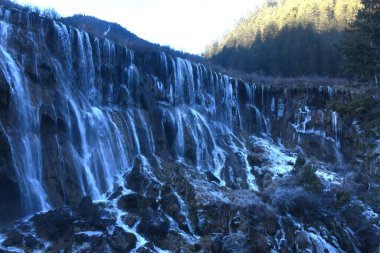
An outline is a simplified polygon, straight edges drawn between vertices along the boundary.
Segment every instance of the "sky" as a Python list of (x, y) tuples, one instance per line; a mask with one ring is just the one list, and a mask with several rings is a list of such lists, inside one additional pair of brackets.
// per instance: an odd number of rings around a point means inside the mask
[(223, 37), (241, 17), (245, 17), (249, 11), (253, 10), (264, 0), (16, 0), (21, 4), (27, 4), (44, 8), (53, 8), (63, 16), (70, 16), (74, 14), (84, 14), (94, 16), (104, 20), (118, 23), (138, 36), (146, 40), (163, 45), (168, 45), (176, 49), (195, 54), (199, 54), (203, 52), (206, 46), (214, 41)]

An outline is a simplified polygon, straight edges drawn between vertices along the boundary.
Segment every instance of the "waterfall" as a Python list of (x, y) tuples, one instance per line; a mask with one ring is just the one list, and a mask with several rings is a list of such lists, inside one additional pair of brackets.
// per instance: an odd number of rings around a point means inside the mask
[(26, 214), (41, 210), (46, 210), (49, 206), (42, 182), (42, 164), (41, 143), (39, 133), (39, 126), (38, 113), (37, 109), (33, 106), (29, 89), (29, 85), (22, 75), (22, 70), (7, 50), (7, 36), (14, 31), (4, 22), (0, 20), (0, 67), (8, 84), (10, 85), (10, 93), (11, 99), (10, 106), (13, 108), (10, 110), (15, 112), (14, 116), (14, 127), (7, 130), (12, 151), (12, 158), (19, 182), (20, 189), (23, 194), (24, 212)]
[[(218, 184), (257, 191), (258, 187), (249, 158), (253, 151), (251, 146), (257, 147), (264, 143), (268, 148), (263, 150), (267, 153), (274, 152), (282, 160), (274, 165), (273, 171), (288, 172), (292, 157), (282, 156), (283, 152), (271, 139), (274, 130), (281, 127), (286, 129), (281, 120), (291, 114), (290, 110), (296, 110), (295, 122), (291, 122), (299, 140), (308, 132), (313, 110), (307, 103), (294, 105), (286, 98), (286, 91), (273, 91), (270, 86), (250, 84), (213, 71), (201, 64), (162, 53), (146, 52), (136, 52), (105, 39), (95, 38), (87, 33), (55, 21), (43, 20), (37, 32), (31, 31), (26, 44), (35, 46), (30, 51), (18, 52), (14, 42), (18, 40), (16, 26), (9, 24), (9, 14), (0, 16), (0, 69), (10, 87), (11, 103), (8, 109), (9, 117), (0, 117), (0, 123), (9, 140), (20, 189), (22, 202), (26, 214), (47, 209), (51, 206), (71, 205), (78, 204), (82, 196), (89, 195), (95, 200), (101, 200), (114, 186), (116, 178), (130, 169), (136, 155), (151, 156), (162, 155), (163, 159), (179, 161), (201, 175), (213, 175)], [(338, 116), (334, 111), (333, 116), (334, 139), (339, 150)], [(52, 114), (46, 113), (49, 125), (40, 121), (45, 108), (51, 108)], [(287, 136), (279, 132), (277, 137), (283, 141)], [(182, 212), (187, 212), (183, 202)], [(42, 134), (42, 129), (47, 130), (48, 134)], [(58, 156), (52, 158), (50, 151)], [(335, 94), (329, 90), (330, 97)], [(37, 40), (42, 45), (35, 45)]]
[(337, 147), (340, 147), (339, 135), (338, 118), (338, 113), (334, 111), (332, 113), (332, 127), (334, 139), (336, 143)]
[(340, 150), (341, 148), (339, 133), (340, 132), (339, 125), (339, 117), (337, 112), (333, 111), (332, 114), (332, 124), (333, 138), (335, 143), (335, 147), (334, 149), (335, 155), (337, 162), (338, 166), (343, 166), (345, 161), (344, 162), (344, 158)]

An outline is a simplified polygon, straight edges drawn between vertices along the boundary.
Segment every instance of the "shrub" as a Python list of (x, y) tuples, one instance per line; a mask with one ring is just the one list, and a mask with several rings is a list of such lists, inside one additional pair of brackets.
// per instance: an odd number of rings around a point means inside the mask
[(307, 216), (308, 217), (314, 217), (318, 215), (322, 207), (322, 203), (320, 198), (316, 194), (305, 191), (302, 187), (297, 187), (295, 188), (280, 188), (274, 191), (275, 192), (271, 195), (272, 205), (277, 208), (280, 212), (285, 213), (289, 213), (297, 217)]
[(52, 8), (48, 8), (43, 10), (42, 9), (41, 16), (55, 20), (57, 20), (61, 18), (60, 14), (54, 9)]

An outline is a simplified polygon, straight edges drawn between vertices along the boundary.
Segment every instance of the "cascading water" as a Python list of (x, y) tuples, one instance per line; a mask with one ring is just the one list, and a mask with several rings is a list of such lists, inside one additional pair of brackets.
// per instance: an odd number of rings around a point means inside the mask
[[(76, 174), (71, 183), (78, 186), (81, 195), (90, 195), (95, 199), (101, 199), (103, 194), (112, 188), (115, 177), (124, 170), (130, 168), (135, 155), (161, 152), (157, 147), (157, 122), (153, 122), (149, 107), (158, 102), (160, 110), (164, 110), (167, 123), (161, 122), (168, 137), (172, 135), (173, 157), (193, 164), (200, 171), (211, 171), (224, 184), (226, 172), (229, 168), (225, 165), (227, 153), (218, 144), (218, 136), (234, 134), (238, 131), (247, 131), (251, 134), (266, 135), (271, 134), (270, 114), (277, 120), (284, 115), (285, 106), (283, 100), (271, 98), (268, 89), (263, 86), (249, 85), (212, 71), (208, 71), (203, 65), (195, 64), (183, 59), (168, 57), (161, 53), (157, 56), (159, 68), (148, 74), (144, 72), (145, 66), (140, 59), (137, 60), (132, 50), (115, 46), (112, 42), (91, 37), (86, 33), (53, 21), (52, 27), (57, 46), (60, 50), (50, 56), (57, 86), (52, 91), (60, 99), (56, 102), (42, 101), (48, 107), (50, 102), (55, 111), (55, 121), (62, 120), (66, 133), (62, 135), (54, 134), (54, 145), (58, 146), (68, 137), (69, 149), (58, 147), (60, 170), (66, 170), (72, 167)], [(51, 170), (44, 161), (47, 157), (41, 154), (42, 147), (53, 145), (45, 140), (41, 143), (38, 135), (39, 123), (37, 115), (37, 91), (29, 92), (27, 80), (15, 61), (14, 56), (6, 51), (6, 33), (8, 25), (2, 21), (2, 46), (1, 51), (3, 55), (2, 68), (7, 77), (8, 82), (14, 84), (12, 96), (15, 102), (20, 102), (19, 124), (16, 128), (22, 130), (21, 143), (14, 143), (14, 149), (23, 147), (23, 157), (16, 163), (27, 193), (24, 197), (31, 203), (38, 202), (39, 207), (32, 210), (40, 210), (48, 205), (44, 196), (36, 202), (31, 195), (43, 196), (46, 170)], [(249, 153), (242, 142), (237, 152), (237, 146), (231, 147), (237, 154), (243, 166), (247, 185), (252, 189), (257, 189), (247, 158)], [(306, 125), (310, 120), (310, 109), (306, 106), (299, 112), (304, 115), (303, 120), (299, 119), (296, 129), (301, 132), (306, 132)], [(126, 112), (121, 111), (117, 104), (131, 107)], [(35, 58), (36, 66), (41, 65), (42, 57)], [(127, 99), (124, 104), (117, 100), (123, 97)], [(116, 67), (120, 70), (113, 73), (109, 70)], [(152, 87), (147, 83), (147, 79), (152, 80)], [(67, 159), (74, 161), (68, 166)], [(25, 98), (21, 103), (19, 97)], [(266, 108), (270, 103), (270, 111)], [(153, 93), (147, 94), (150, 89)]]
[(344, 164), (344, 160), (343, 155), (342, 155), (340, 150), (341, 148), (339, 133), (339, 129), (338, 120), (339, 120), (338, 113), (334, 111), (332, 113), (332, 124), (333, 136), (335, 143), (336, 148), (334, 149), (335, 151), (337, 162), (338, 166), (341, 166), (341, 168)]
[[(147, 246), (159, 253), (167, 241), (160, 239), (169, 236), (180, 240), (176, 244), (191, 244), (193, 250), (207, 234), (208, 244), (214, 241), (214, 226), (232, 235), (224, 241), (240, 238), (242, 229), (257, 229), (239, 218), (243, 215), (257, 222), (277, 220), (282, 214), (274, 210), (268, 211), (269, 202), (262, 202), (261, 197), (272, 198), (273, 191), (294, 193), (285, 182), (290, 177), (290, 183), (298, 179), (291, 173), (296, 163), (296, 153), (309, 154), (323, 162), (314, 175), (338, 187), (342, 182), (338, 172), (328, 171), (334, 163), (343, 164), (341, 139), (343, 135), (338, 114), (323, 107), (326, 102), (335, 98), (337, 94), (331, 87), (296, 89), (246, 83), (208, 69), (203, 65), (167, 55), (163, 53), (134, 51), (105, 39), (99, 39), (72, 27), (46, 19), (35, 22), (24, 13), (7, 12), (0, 8), (0, 100), (0, 142), (9, 148), (10, 158), (0, 153), (0, 161), (6, 161), (7, 171), (0, 165), (0, 181), (5, 177), (19, 188), (21, 205), (25, 212), (14, 218), (55, 207), (70, 206), (74, 212), (81, 212), (83, 196), (89, 196), (111, 216), (100, 214), (100, 226), (106, 224), (107, 231), (93, 228), (93, 224), (86, 227), (69, 226), (82, 230), (74, 235), (100, 238), (105, 235), (108, 241), (111, 237), (124, 238), (113, 234), (119, 228), (137, 238), (132, 252)], [(258, 226), (264, 231), (265, 245), (274, 240), (277, 249), (294, 247), (288, 243), (300, 234), (321, 251), (339, 249), (339, 243), (324, 233), (323, 227), (305, 227), (286, 211), (278, 229), (274, 224)], [(287, 227), (288, 223), (300, 230), (295, 234)], [(19, 50), (19, 44), (24, 38), (26, 50)], [(27, 26), (20, 25), (20, 20), (28, 20)], [(94, 215), (87, 208), (84, 215)], [(304, 191), (297, 185), (296, 194)], [(332, 128), (326, 127), (330, 122), (330, 112)], [(287, 201), (287, 197), (275, 201)], [(158, 245), (147, 245), (150, 241)]]
[(30, 95), (29, 85), (23, 77), (22, 70), (7, 50), (7, 42), (8, 34), (13, 32), (11, 27), (6, 23), (0, 20), (0, 67), (6, 80), (10, 86), (10, 95), (11, 99), (10, 104), (14, 113), (14, 127), (6, 130), (10, 143), (12, 151), (12, 158), (23, 197), (23, 209), (24, 214), (29, 214), (36, 211), (45, 210), (49, 207), (44, 189), (42, 183), (42, 160), (40, 136), (39, 135), (39, 123), (37, 115), (37, 109), (33, 106)]
[(339, 135), (338, 120), (338, 113), (334, 111), (332, 113), (332, 127), (334, 139), (336, 143), (337, 147), (340, 147)]

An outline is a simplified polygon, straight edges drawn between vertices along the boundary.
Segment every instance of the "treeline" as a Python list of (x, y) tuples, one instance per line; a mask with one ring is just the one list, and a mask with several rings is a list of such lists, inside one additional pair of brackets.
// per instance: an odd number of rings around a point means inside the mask
[(246, 73), (250, 73), (254, 72), (266, 76), (274, 76), (293, 77), (306, 75), (310, 77), (314, 75), (332, 77), (339, 77), (341, 72), (342, 56), (336, 46), (341, 42), (341, 32), (334, 30), (317, 33), (310, 24), (309, 26), (286, 27), (272, 35), (268, 35), (264, 38), (258, 34), (250, 47), (226, 47), (211, 58), (212, 62), (222, 65), (225, 68), (231, 68), (240, 70)]
[(33, 13), (40, 16), (56, 20), (61, 18), (61, 16), (55, 9), (51, 8), (49, 8), (41, 9), (35, 6), (29, 5), (21, 5), (13, 1), (9, 0), (0, 0), (0, 5), (1, 5), (7, 8), (12, 8), (27, 12)]
[(342, 77), (343, 55), (339, 48), (344, 38), (344, 31), (355, 18), (356, 13), (362, 7), (360, 0), (280, 0), (278, 1), (269, 1), (240, 22), (220, 41), (214, 43), (206, 48), (204, 56), (214, 63), (219, 64), (226, 68), (238, 69), (246, 73), (259, 73), (265, 75), (291, 77), (306, 75), (310, 76), (314, 75), (332, 77)]
[(362, 0), (363, 6), (359, 11), (354, 22), (351, 23), (345, 34), (345, 40), (341, 47), (344, 57), (344, 69), (348, 76), (364, 81), (372, 81), (377, 85), (380, 81), (380, 0)]

